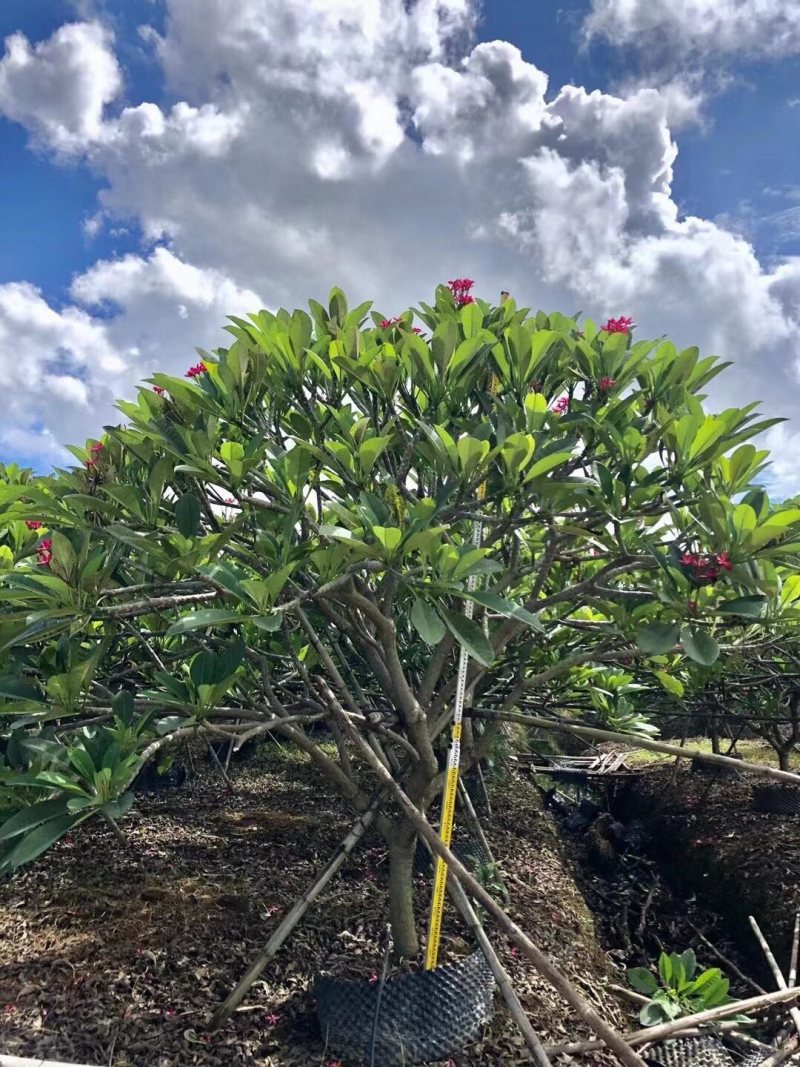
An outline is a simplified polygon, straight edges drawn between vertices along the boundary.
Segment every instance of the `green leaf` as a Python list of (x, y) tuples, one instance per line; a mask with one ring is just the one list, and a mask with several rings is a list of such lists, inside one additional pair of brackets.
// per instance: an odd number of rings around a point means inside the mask
[(694, 661), (705, 666), (711, 666), (718, 659), (720, 652), (719, 646), (715, 639), (705, 630), (699, 628), (686, 626), (681, 632), (681, 641), (686, 654)]
[(744, 596), (726, 601), (718, 606), (716, 610), (720, 613), (725, 614), (733, 614), (743, 616), (750, 618), (760, 618), (768, 599), (764, 596)]
[(466, 594), (469, 598), (496, 613), (512, 618), (525, 623), (539, 631), (544, 630), (540, 619), (521, 605), (515, 603), (490, 591), (475, 590)]
[(678, 698), (682, 698), (685, 691), (683, 683), (678, 679), (662, 670), (657, 670), (653, 672), (664, 688), (670, 693)]
[(49, 820), (27, 834), (11, 852), (3, 858), (0, 869), (13, 870), (35, 859), (50, 847), (62, 836), (75, 826), (84, 816), (72, 813)]
[(696, 971), (697, 963), (696, 955), (693, 949), (690, 948), (681, 953), (680, 957), (687, 980), (692, 980)]
[(65, 811), (65, 803), (63, 797), (36, 803), (19, 811), (0, 824), (0, 841), (9, 839), (34, 828), (52, 819), (63, 815)]
[(182, 495), (176, 503), (175, 508), (176, 524), (181, 535), (187, 538), (193, 538), (197, 533), (201, 516), (201, 505), (197, 498), (191, 491)]
[(22, 677), (15, 675), (5, 675), (0, 678), (0, 697), (7, 699), (17, 699), (45, 703), (38, 689), (33, 683)]
[(662, 655), (670, 651), (678, 641), (680, 626), (676, 623), (668, 623), (656, 621), (648, 624), (641, 629), (636, 636), (637, 646), (648, 655)]
[(445, 621), (452, 634), (466, 650), (470, 656), (486, 667), (490, 667), (494, 661), (495, 655), (491, 643), (486, 636), (481, 626), (464, 615), (449, 610), (445, 615)]
[(415, 597), (411, 611), (411, 620), (418, 633), (427, 644), (433, 646), (438, 644), (444, 636), (446, 631), (445, 625), (435, 608), (425, 600)]
[(658, 965), (659, 974), (665, 986), (669, 986), (673, 971), (672, 961), (670, 957), (667, 953), (663, 952), (660, 955)]
[(194, 629), (226, 625), (248, 621), (248, 617), (225, 609), (202, 609), (183, 616), (170, 626), (167, 632), (167, 636), (174, 636), (186, 633)]
[(534, 463), (526, 475), (526, 482), (543, 475), (572, 458), (572, 452), (558, 452), (543, 457)]
[(645, 968), (634, 968), (629, 970), (627, 975), (629, 984), (638, 992), (651, 997), (658, 989), (658, 983), (650, 971)]

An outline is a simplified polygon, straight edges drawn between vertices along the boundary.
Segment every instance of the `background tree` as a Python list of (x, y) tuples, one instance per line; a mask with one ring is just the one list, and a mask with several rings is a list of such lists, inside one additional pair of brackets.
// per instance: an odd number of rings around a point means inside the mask
[[(775, 509), (753, 484), (767, 457), (745, 441), (776, 420), (757, 420), (753, 406), (707, 415), (702, 391), (723, 365), (665, 341), (633, 341), (629, 319), (595, 324), (472, 299), (468, 279), (437, 289), (435, 303), (388, 320), (332, 292), (328, 306), (231, 320), (232, 347), (205, 354), (183, 379), (156, 374), (134, 403), (119, 404), (128, 421), (73, 452), (80, 464), (28, 483), (0, 485), (0, 519), (12, 532), (13, 567), (0, 584), (1, 708), (9, 740), (0, 839), (6, 871), (34, 857), (77, 822), (98, 813), (115, 825), (131, 802), (130, 783), (141, 763), (187, 737), (251, 739), (274, 731), (301, 748), (353, 809), (365, 811), (380, 788), (344, 732), (354, 725), (421, 812), (440, 796), (460, 648), (469, 653), (468, 692), (485, 714), (573, 692), (587, 694), (591, 717), (635, 734), (648, 726), (631, 702), (627, 667), (640, 661), (665, 680), (683, 656), (708, 666), (761, 614), (772, 587), (771, 566), (795, 566), (800, 508)], [(416, 833), (385, 793), (376, 822), (391, 855), (389, 906), (395, 944), (407, 956), (419, 950), (410, 882)], [(464, 723), (461, 766), (467, 770), (488, 753), (501, 726), (485, 717)], [(332, 747), (309, 724), (324, 722)]]

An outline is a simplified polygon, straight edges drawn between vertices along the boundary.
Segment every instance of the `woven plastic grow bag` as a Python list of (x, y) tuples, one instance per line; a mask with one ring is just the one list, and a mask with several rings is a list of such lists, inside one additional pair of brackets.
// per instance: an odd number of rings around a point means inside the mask
[[(482, 953), (478, 951), (462, 960), (426, 971), (405, 974), (386, 980), (381, 999), (374, 1059), (375, 1067), (401, 1067), (408, 1064), (420, 1064), (448, 1057), (474, 1040), (493, 1014), (494, 977)], [(370, 1064), (373, 1020), (375, 1016), (379, 984), (318, 975), (315, 982), (318, 1018), (327, 1053), (344, 1057), (354, 1064)]]
[(680, 1038), (657, 1045), (647, 1051), (642, 1058), (653, 1067), (756, 1067), (764, 1057), (758, 1052), (744, 1056), (728, 1050), (722, 1042), (709, 1036), (689, 1038)]
[(756, 785), (753, 789), (753, 810), (760, 813), (792, 815), (800, 814), (800, 788), (769, 783)]
[[(455, 855), (469, 870), (474, 871), (480, 867), (490, 863), (491, 859), (480, 841), (476, 838), (471, 838), (466, 841), (453, 843), (451, 847)], [(429, 850), (422, 841), (418, 839), (413, 864), (413, 873), (427, 876), (433, 873), (433, 858)]]

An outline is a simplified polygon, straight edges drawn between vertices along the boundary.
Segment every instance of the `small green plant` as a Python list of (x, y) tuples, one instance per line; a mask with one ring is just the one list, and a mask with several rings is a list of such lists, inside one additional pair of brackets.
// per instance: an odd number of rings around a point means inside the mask
[(628, 972), (628, 980), (633, 988), (650, 999), (640, 1012), (640, 1020), (644, 1026), (655, 1025), (675, 1018), (719, 1006), (730, 1001), (728, 993), (730, 983), (718, 967), (708, 968), (697, 975), (697, 961), (693, 949), (688, 949), (679, 955), (675, 953), (661, 953), (658, 964), (658, 974), (660, 981), (646, 968), (634, 968)]

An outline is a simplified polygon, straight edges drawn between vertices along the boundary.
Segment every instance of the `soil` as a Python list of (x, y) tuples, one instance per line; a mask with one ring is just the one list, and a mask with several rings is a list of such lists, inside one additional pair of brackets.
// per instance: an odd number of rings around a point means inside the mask
[(766, 779), (743, 775), (734, 779), (680, 770), (676, 776), (669, 767), (653, 767), (645, 774), (635, 777), (626, 791), (618, 796), (618, 807), (651, 818), (654, 844), (650, 851), (671, 874), (674, 882), (689, 894), (701, 896), (706, 906), (724, 918), (729, 933), (742, 945), (763, 985), (774, 988), (749, 924), (748, 915), (754, 915), (780, 962), (789, 958), (794, 920), (800, 906), (800, 815), (759, 814), (752, 810), (753, 785)]
[[(121, 825), (129, 844), (123, 849), (101, 822), (91, 823), (0, 888), (0, 1049), (7, 1054), (125, 1067), (334, 1065), (319, 1036), (311, 990), (314, 974), (321, 969), (368, 978), (381, 970), (386, 912), (387, 856), (379, 838), (365, 841), (297, 928), (229, 1024), (211, 1033), (205, 1022), (345, 834), (351, 819), (338, 798), (327, 791), (303, 754), (270, 747), (255, 763), (234, 771), (235, 795), (230, 795), (218, 779), (206, 776), (172, 792), (143, 796)], [(555, 825), (542, 810), (539, 790), (522, 778), (492, 785), (493, 815), (486, 828), (512, 898), (510, 913), (610, 1021), (623, 1028), (626, 1014), (608, 987), (622, 975), (599, 945), (592, 917), (569, 871)], [(542, 1040), (565, 1041), (589, 1035), (526, 960), (499, 937), (495, 945)], [(495, 1018), (480, 1041), (448, 1061), (451, 1067), (504, 1067), (529, 1060), (498, 994)], [(444, 927), (442, 963), (471, 948), (450, 905)], [(417, 879), (419, 915), (424, 917), (430, 896), (430, 880)], [(593, 1065), (613, 1062), (595, 1054)]]

